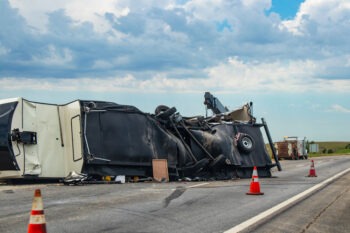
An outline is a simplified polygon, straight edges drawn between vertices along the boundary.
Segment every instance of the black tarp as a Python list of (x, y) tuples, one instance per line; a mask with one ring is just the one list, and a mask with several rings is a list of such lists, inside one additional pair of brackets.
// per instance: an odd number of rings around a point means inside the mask
[(12, 119), (13, 113), (17, 105), (17, 102), (11, 102), (13, 103), (9, 103), (1, 104), (0, 107), (0, 170), (19, 170), (19, 168), (13, 152), (10, 140), (10, 134), (11, 128), (10, 130)]

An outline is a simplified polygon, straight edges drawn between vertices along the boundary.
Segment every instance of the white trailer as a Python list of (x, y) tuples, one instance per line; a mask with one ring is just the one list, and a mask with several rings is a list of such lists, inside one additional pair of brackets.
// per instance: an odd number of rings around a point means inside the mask
[(81, 114), (79, 101), (75, 101), (64, 105), (56, 105), (33, 102), (22, 98), (7, 99), (0, 100), (0, 177), (5, 179), (9, 178), (38, 177), (53, 178), (64, 177), (68, 175), (70, 171), (74, 171), (81, 172), (83, 161), (82, 153), (81, 126)]

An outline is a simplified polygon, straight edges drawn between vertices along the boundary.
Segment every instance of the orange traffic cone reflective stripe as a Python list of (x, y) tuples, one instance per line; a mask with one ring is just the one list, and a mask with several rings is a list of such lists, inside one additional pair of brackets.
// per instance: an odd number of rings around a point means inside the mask
[(248, 195), (263, 195), (264, 193), (260, 191), (260, 185), (259, 181), (258, 174), (256, 166), (254, 166), (250, 188), (249, 192), (245, 193)]
[(28, 233), (46, 233), (46, 222), (44, 214), (42, 196), (41, 198), (41, 193), (40, 189), (36, 189), (34, 195), (32, 206), (28, 228)]

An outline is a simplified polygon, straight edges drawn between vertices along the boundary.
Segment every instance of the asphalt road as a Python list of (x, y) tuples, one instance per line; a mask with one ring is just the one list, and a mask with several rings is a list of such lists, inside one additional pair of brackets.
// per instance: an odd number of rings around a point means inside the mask
[[(316, 172), (318, 176), (314, 178), (306, 177), (309, 171), (310, 165), (310, 160), (290, 161), (282, 161), (283, 172), (273, 171), (274, 178), (260, 179), (261, 190), (266, 195), (258, 196), (250, 196), (245, 194), (249, 189), (250, 179), (242, 179), (226, 181), (204, 182), (141, 183), (73, 186), (64, 186), (60, 184), (32, 185), (0, 185), (0, 232), (26, 232), (31, 208), (33, 195), (36, 188), (40, 188), (42, 193), (48, 232), (200, 232), (224, 232), (261, 213), (350, 167), (350, 156), (335, 156), (315, 159)], [(350, 177), (349, 172), (332, 183), (313, 194), (305, 198), (300, 202), (249, 227), (243, 232), (350, 232), (349, 221), (349, 213), (350, 205), (349, 196)]]
[(264, 221), (263, 223), (254, 225), (242, 232), (250, 232), (261, 233), (265, 232), (286, 233), (292, 233), (296, 232), (301, 233), (317, 233), (321, 232), (340, 233), (345, 233), (350, 232), (350, 172), (349, 172), (332, 183), (326, 186), (321, 190), (290, 207), (286, 210), (275, 215)]

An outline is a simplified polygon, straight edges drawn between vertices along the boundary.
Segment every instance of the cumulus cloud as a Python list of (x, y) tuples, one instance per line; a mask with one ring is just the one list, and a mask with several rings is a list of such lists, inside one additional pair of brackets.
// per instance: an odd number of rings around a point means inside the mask
[(43, 33), (48, 33), (50, 29), (48, 27), (50, 14), (58, 10), (63, 9), (65, 13), (73, 22), (73, 26), (83, 24), (84, 22), (88, 22), (92, 24), (95, 31), (99, 33), (107, 32), (112, 29), (110, 24), (106, 18), (104, 17), (106, 13), (112, 14), (116, 17), (126, 16), (129, 12), (128, 7), (124, 7), (118, 4), (118, 1), (108, 1), (88, 0), (84, 1), (74, 0), (66, 0), (51, 2), (45, 2), (38, 0), (29, 1), (15, 0), (10, 0), (9, 2), (13, 8), (17, 9), (21, 15), (31, 27)]
[[(8, 78), (0, 79), (0, 86), (5, 90), (19, 90), (23, 89), (46, 90), (75, 91), (108, 92), (126, 91), (131, 92), (201, 92), (204, 90), (211, 90), (217, 93), (247, 93), (245, 92), (264, 93), (268, 92), (275, 93), (294, 93), (313, 92), (320, 93), (329, 92), (346, 93), (350, 88), (350, 80), (330, 80), (310, 78), (304, 78), (309, 76), (319, 69), (319, 65), (309, 61), (297, 61), (286, 63), (277, 62), (273, 63), (246, 63), (236, 58), (229, 58), (228, 61), (205, 70), (204, 76), (200, 77), (183, 79), (169, 76), (168, 72), (159, 72), (148, 78), (140, 79), (131, 74), (116, 77), (94, 78), (73, 78), (57, 79), (51, 78), (42, 80), (34, 79), (16, 78), (18, 79)], [(102, 62), (94, 64), (102, 68), (111, 66)], [(334, 109), (340, 109), (337, 105)], [(12, 82), (16, 82), (15, 87)]]
[(5, 55), (9, 52), (10, 52), (10, 49), (8, 49), (5, 47), (1, 45), (1, 41), (0, 43), (0, 56)]
[(332, 111), (344, 113), (350, 113), (350, 109), (349, 109), (337, 104), (333, 104), (335, 105), (332, 105), (331, 110)]
[[(348, 2), (339, 0), (321, 1), (304, 1), (294, 19), (283, 21), (277, 13), (267, 13), (271, 6), (271, 0), (256, 1), (252, 0), (198, 0), (178, 1), (174, 0), (140, 1), (121, 0), (105, 1), (89, 0), (85, 1), (65, 0), (53, 2), (11, 0), (1, 1), (0, 42), (0, 82), (4, 85), (0, 88), (14, 88), (9, 85), (10, 80), (24, 80), (18, 83), (31, 83), (27, 88), (41, 88), (34, 86), (45, 82), (48, 89), (56, 85), (63, 90), (79, 87), (88, 90), (148, 90), (198, 91), (203, 88), (214, 89), (222, 92), (229, 91), (265, 90), (293, 92), (334, 90), (345, 91), (349, 89), (350, 57), (350, 49), (347, 41), (350, 36), (350, 7)], [(17, 88), (25, 88), (20, 84)]]
[(348, 1), (336, 0), (331, 0), (327, 1), (317, 0), (312, 1), (308, 0), (301, 4), (300, 9), (295, 18), (291, 20), (287, 20), (281, 23), (287, 30), (295, 35), (300, 36), (312, 41), (314, 43), (325, 45), (326, 47), (339, 45), (341, 47), (348, 40), (350, 33), (350, 26), (349, 22), (350, 18), (350, 4)]
[(70, 50), (66, 48), (63, 48), (62, 51), (58, 51), (56, 47), (53, 45), (49, 45), (42, 55), (43, 56), (33, 56), (32, 58), (33, 62), (45, 65), (64, 66), (69, 65), (73, 58), (72, 59), (72, 54)]

